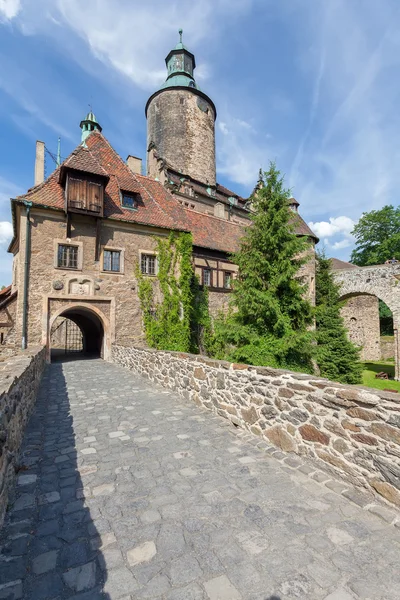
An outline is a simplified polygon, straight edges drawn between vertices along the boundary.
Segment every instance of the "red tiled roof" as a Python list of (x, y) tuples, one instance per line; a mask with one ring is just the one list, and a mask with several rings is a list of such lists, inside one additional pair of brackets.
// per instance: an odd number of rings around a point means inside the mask
[(8, 286), (4, 288), (5, 289), (0, 290), (0, 300), (1, 300), (7, 295), (11, 292), (11, 285)]
[[(26, 199), (37, 205), (64, 210), (65, 203), (63, 186), (59, 183), (60, 175), (60, 169), (69, 168), (78, 168), (83, 171), (82, 166), (92, 164), (97, 174), (106, 175), (109, 179), (105, 188), (104, 203), (104, 216), (110, 218), (170, 229), (179, 229), (174, 218), (157, 199), (157, 194), (153, 197), (141, 183), (142, 178), (133, 174), (129, 168), (100, 132), (95, 131), (90, 134), (86, 140), (87, 149), (78, 148), (43, 183), (30, 189), (26, 194), (17, 199)], [(139, 195), (139, 210), (131, 210), (121, 206), (120, 191), (135, 193)]]
[(337, 270), (346, 269), (357, 268), (357, 265), (335, 258), (331, 258), (330, 261), (332, 270)]
[[(63, 210), (65, 205), (64, 190), (60, 182), (60, 169), (71, 168), (88, 171), (91, 164), (98, 175), (104, 175), (109, 178), (105, 188), (104, 203), (104, 217), (112, 219), (175, 230), (192, 232), (194, 245), (230, 253), (238, 250), (239, 240), (244, 230), (243, 226), (199, 212), (185, 209), (178, 201), (160, 182), (144, 176), (133, 173), (100, 132), (94, 130), (86, 140), (87, 148), (78, 147), (62, 165), (53, 172), (45, 182), (28, 190), (27, 194), (18, 199), (26, 199), (37, 205)], [(139, 205), (137, 210), (131, 210), (121, 206), (121, 192), (131, 192), (139, 195)], [(296, 221), (296, 234), (315, 237), (298, 213), (294, 213)], [(223, 187), (224, 193), (231, 193)]]
[(101, 165), (88, 148), (83, 146), (78, 146), (64, 162), (62, 166), (62, 170), (68, 168), (88, 173), (105, 177), (108, 177), (106, 170)]
[(303, 219), (300, 214), (296, 212), (292, 212), (291, 220), (294, 225), (294, 230), (297, 235), (305, 236), (314, 238), (318, 243), (319, 239)]

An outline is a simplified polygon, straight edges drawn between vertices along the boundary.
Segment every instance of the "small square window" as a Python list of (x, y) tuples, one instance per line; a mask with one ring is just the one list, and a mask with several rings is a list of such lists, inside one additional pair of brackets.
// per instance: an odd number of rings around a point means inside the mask
[(204, 268), (203, 271), (203, 285), (209, 287), (211, 286), (211, 269), (207, 268)]
[(135, 209), (138, 207), (137, 195), (131, 194), (127, 194), (123, 193), (122, 196), (122, 206), (126, 208)]
[(60, 244), (58, 245), (57, 266), (63, 268), (78, 269), (78, 246), (74, 246), (68, 245)]
[(157, 263), (157, 259), (156, 255), (150, 254), (142, 254), (141, 257), (141, 272), (142, 274), (151, 275), (156, 275)]
[(120, 266), (121, 260), (120, 262), (121, 253), (120, 251), (108, 250), (104, 250), (103, 259), (103, 270), (106, 271), (116, 272), (120, 272)]

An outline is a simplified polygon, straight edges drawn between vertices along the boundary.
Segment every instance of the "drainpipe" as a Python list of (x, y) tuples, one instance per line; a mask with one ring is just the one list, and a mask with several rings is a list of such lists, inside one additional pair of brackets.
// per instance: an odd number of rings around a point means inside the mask
[(31, 233), (30, 210), (32, 206), (32, 202), (24, 201), (23, 203), (26, 208), (26, 229), (25, 250), (24, 273), (23, 305), (22, 326), (22, 350), (27, 349), (27, 315), (28, 295), (30, 260), (30, 249)]

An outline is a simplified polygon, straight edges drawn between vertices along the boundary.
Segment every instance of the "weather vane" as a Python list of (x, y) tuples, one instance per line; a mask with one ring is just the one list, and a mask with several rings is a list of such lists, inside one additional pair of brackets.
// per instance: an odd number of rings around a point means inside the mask
[(183, 31), (181, 28), (179, 31), (180, 38), (180, 42), (182, 45), (182, 39)]

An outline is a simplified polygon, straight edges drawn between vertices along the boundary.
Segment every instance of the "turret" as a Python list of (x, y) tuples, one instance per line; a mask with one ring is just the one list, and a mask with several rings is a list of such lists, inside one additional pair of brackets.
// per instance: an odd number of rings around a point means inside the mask
[(211, 99), (201, 91), (194, 77), (195, 57), (182, 43), (182, 30), (179, 30), (180, 42), (166, 56), (167, 78), (162, 87), (150, 97), (146, 106), (147, 130), (147, 175), (158, 178), (160, 162), (180, 173), (214, 187), (216, 183), (215, 142), (215, 129), (216, 109)]

